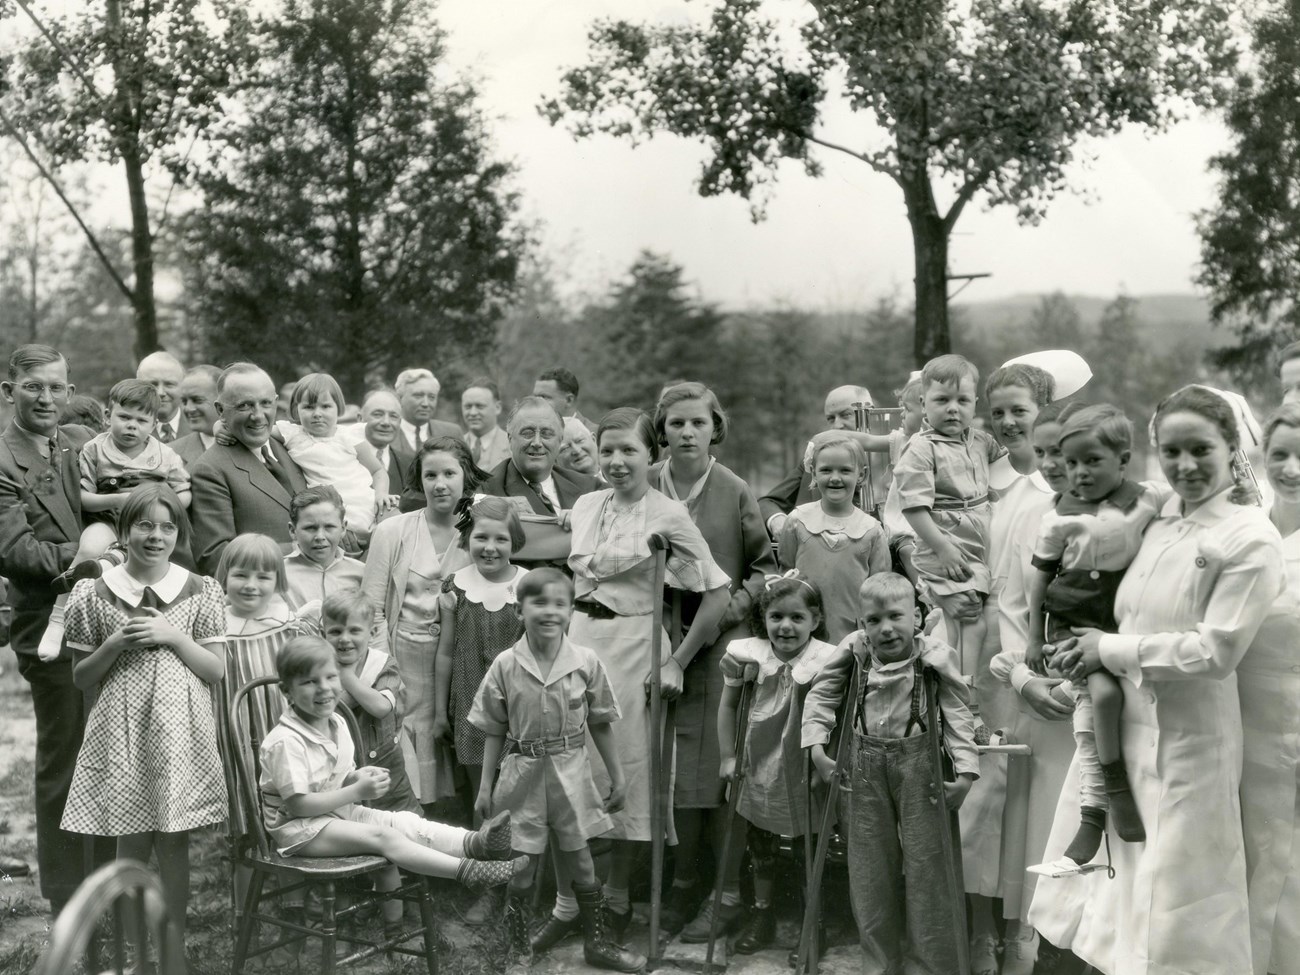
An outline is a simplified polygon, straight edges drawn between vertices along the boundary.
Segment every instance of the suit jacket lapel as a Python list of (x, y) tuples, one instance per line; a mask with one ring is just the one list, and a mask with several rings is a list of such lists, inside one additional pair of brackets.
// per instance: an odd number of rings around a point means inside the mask
[(251, 485), (289, 511), (289, 500), (286, 496), (286, 491), (266, 467), (245, 445), (230, 448), (234, 465), (248, 476)]
[[(17, 464), (24, 472), (23, 480), (27, 490), (50, 515), (69, 541), (80, 537), (79, 501), (80, 481), (76, 452), (63, 437), (59, 438), (59, 456), (48, 462), (40, 456), (30, 438), (16, 428), (12, 422), (5, 432), (5, 439)], [(74, 510), (71, 498), (78, 499)]]
[(552, 514), (547, 508), (538, 494), (518, 470), (511, 459), (507, 464), (505, 475), (505, 492), (507, 496), (514, 496), (526, 498), (536, 514), (544, 516)]

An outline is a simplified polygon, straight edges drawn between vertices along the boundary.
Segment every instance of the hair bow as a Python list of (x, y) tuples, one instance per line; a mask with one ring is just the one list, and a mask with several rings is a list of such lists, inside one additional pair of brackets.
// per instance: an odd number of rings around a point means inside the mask
[(770, 573), (764, 574), (764, 591), (770, 591), (778, 584), (784, 581), (794, 582), (802, 584), (806, 586), (811, 590), (812, 586), (797, 569), (792, 568), (781, 574)]

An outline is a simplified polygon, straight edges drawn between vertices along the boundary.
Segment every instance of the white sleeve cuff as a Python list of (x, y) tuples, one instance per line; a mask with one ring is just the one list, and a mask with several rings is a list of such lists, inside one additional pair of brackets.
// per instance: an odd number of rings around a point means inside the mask
[(1103, 666), (1114, 675), (1127, 677), (1135, 686), (1141, 684), (1142, 678), (1139, 650), (1142, 636), (1127, 634), (1103, 634), (1099, 640), (1099, 652)]

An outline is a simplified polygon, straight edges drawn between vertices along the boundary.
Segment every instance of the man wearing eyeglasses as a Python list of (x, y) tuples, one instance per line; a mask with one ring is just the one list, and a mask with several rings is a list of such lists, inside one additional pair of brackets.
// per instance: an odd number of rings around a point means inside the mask
[(226, 430), (237, 442), (230, 446), (215, 442), (195, 463), (191, 473), (192, 502), (191, 509), (195, 559), (201, 572), (214, 576), (225, 546), (239, 534), (253, 532), (268, 535), (288, 552), (293, 545), (289, 530), (291, 497), (307, 488), (306, 479), (281, 442), (269, 436), (276, 417), (277, 389), (268, 374), (254, 364), (241, 362), (228, 366), (218, 378), (216, 407)]
[[(86, 708), (83, 694), (73, 684), (71, 659), (65, 656), (50, 662), (40, 662), (36, 651), (56, 597), (51, 582), (73, 562), (82, 528), (78, 452), (93, 432), (78, 425), (59, 426), (60, 413), (75, 389), (68, 379), (68, 361), (55, 349), (41, 345), (23, 345), (9, 357), (7, 380), (0, 382), (0, 392), (13, 410), (13, 418), (0, 434), (0, 573), (9, 579), (13, 609), (11, 644), (17, 655), (19, 671), (31, 687), (37, 734), (35, 785), (38, 864), (42, 891), (57, 915), (87, 874), (114, 856), (113, 843), (61, 830), (63, 811), (82, 738)], [(25, 864), (0, 863), (0, 870), (22, 872)]]

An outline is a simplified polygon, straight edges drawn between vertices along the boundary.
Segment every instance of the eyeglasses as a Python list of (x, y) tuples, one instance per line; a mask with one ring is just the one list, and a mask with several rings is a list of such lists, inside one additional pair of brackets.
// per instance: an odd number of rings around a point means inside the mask
[(32, 381), (21, 383), (20, 388), (30, 396), (39, 397), (47, 391), (53, 397), (62, 397), (68, 393), (69, 385), (60, 383), (48, 384)]
[(145, 534), (152, 534), (156, 528), (163, 536), (171, 536), (177, 534), (178, 526), (170, 522), (157, 523), (147, 520), (138, 520), (132, 524), (131, 529), (140, 531)]

